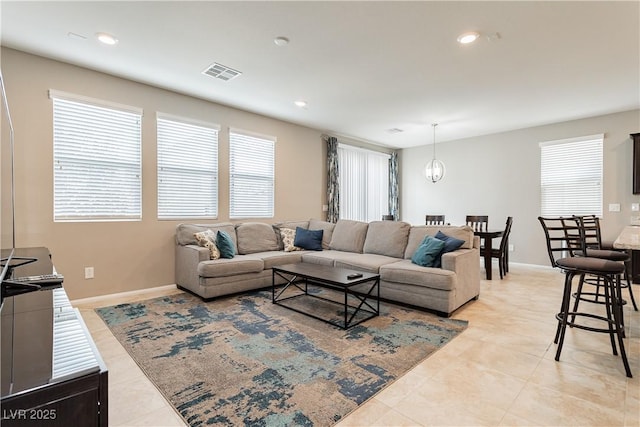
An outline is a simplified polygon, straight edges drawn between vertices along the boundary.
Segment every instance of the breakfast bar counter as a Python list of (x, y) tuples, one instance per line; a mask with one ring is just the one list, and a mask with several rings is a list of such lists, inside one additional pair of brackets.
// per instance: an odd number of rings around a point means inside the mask
[(640, 226), (628, 225), (630, 226), (625, 226), (621, 233), (616, 239), (613, 244), (614, 248), (619, 249), (636, 250), (640, 250)]
[(628, 225), (630, 226), (625, 226), (614, 242), (613, 245), (615, 249), (623, 249), (631, 251), (631, 279), (633, 283), (640, 283), (640, 226), (634, 225)]

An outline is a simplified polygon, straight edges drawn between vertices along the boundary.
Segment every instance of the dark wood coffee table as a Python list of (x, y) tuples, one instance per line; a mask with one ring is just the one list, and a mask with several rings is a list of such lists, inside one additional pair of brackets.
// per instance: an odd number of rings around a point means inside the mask
[[(273, 303), (345, 329), (347, 329), (379, 315), (379, 294), (380, 276), (377, 274), (348, 269), (309, 263), (298, 263), (296, 264), (288, 264), (272, 268), (272, 299)], [(322, 317), (306, 309), (304, 305), (294, 306), (285, 302), (295, 299), (303, 299), (312, 298), (322, 300), (331, 304), (341, 306), (344, 312), (343, 320), (338, 321)], [(343, 295), (343, 300), (339, 301), (322, 296), (321, 293), (310, 292), (309, 285), (337, 291)], [(276, 284), (276, 277), (284, 279), (286, 284)], [(359, 274), (362, 276), (352, 279), (347, 279), (350, 274)], [(327, 312), (327, 317), (331, 314)]]

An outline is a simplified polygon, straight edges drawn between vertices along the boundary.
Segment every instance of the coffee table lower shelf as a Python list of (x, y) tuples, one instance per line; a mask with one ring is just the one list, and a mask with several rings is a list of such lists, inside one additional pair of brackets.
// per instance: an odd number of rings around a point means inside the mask
[[(346, 330), (363, 322), (379, 315), (380, 311), (379, 294), (380, 277), (376, 274), (363, 273), (363, 277), (353, 280), (349, 280), (345, 277), (355, 271), (346, 269), (315, 265), (307, 266), (303, 264), (294, 264), (272, 268), (272, 302), (286, 308)], [(333, 306), (342, 307), (343, 315), (341, 320), (336, 320), (323, 317), (306, 310), (304, 305), (296, 307), (289, 303), (300, 299), (310, 298), (323, 301)], [(320, 292), (314, 292), (314, 287), (335, 291), (342, 295), (342, 301), (324, 297)], [(275, 284), (278, 277), (287, 282), (283, 284)], [(329, 311), (327, 317), (333, 312)], [(353, 288), (358, 287), (358, 292)]]

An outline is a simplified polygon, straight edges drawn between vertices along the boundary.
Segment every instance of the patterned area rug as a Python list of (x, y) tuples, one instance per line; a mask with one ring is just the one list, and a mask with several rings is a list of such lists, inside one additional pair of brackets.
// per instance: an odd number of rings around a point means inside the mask
[(467, 321), (442, 318), (426, 313), (381, 303), (381, 315), (346, 331), (271, 303), (270, 291), (260, 291), (207, 302), (186, 293), (134, 303), (101, 308), (96, 310), (120, 342), (159, 389), (191, 426), (212, 425), (237, 426), (330, 426), (419, 363), (466, 328)]

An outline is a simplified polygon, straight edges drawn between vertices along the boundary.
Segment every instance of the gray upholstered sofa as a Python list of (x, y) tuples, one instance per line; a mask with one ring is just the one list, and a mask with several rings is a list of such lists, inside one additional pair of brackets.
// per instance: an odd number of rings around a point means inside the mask
[[(256, 222), (237, 224), (225, 223), (203, 224), (180, 224), (176, 231), (176, 245), (175, 272), (177, 285), (206, 299), (270, 286), (272, 280), (271, 267), (291, 263), (306, 262), (379, 273), (381, 277), (380, 292), (381, 299), (422, 308), (447, 316), (467, 302), (479, 296), (480, 283), (479, 240), (468, 226), (412, 226), (406, 222), (378, 221), (367, 223), (340, 219), (336, 224), (312, 219), (308, 221), (289, 222), (272, 225)], [(434, 236), (440, 230), (449, 236), (464, 240), (464, 244), (457, 250), (442, 255), (442, 268), (423, 267), (410, 262), (413, 253), (427, 235)], [(293, 229), (297, 227), (313, 230), (323, 230), (322, 251), (284, 251), (280, 230), (286, 228)], [(228, 233), (236, 246), (237, 255), (231, 259), (211, 259), (208, 248), (199, 246), (194, 234), (209, 229), (215, 232), (222, 230)]]

